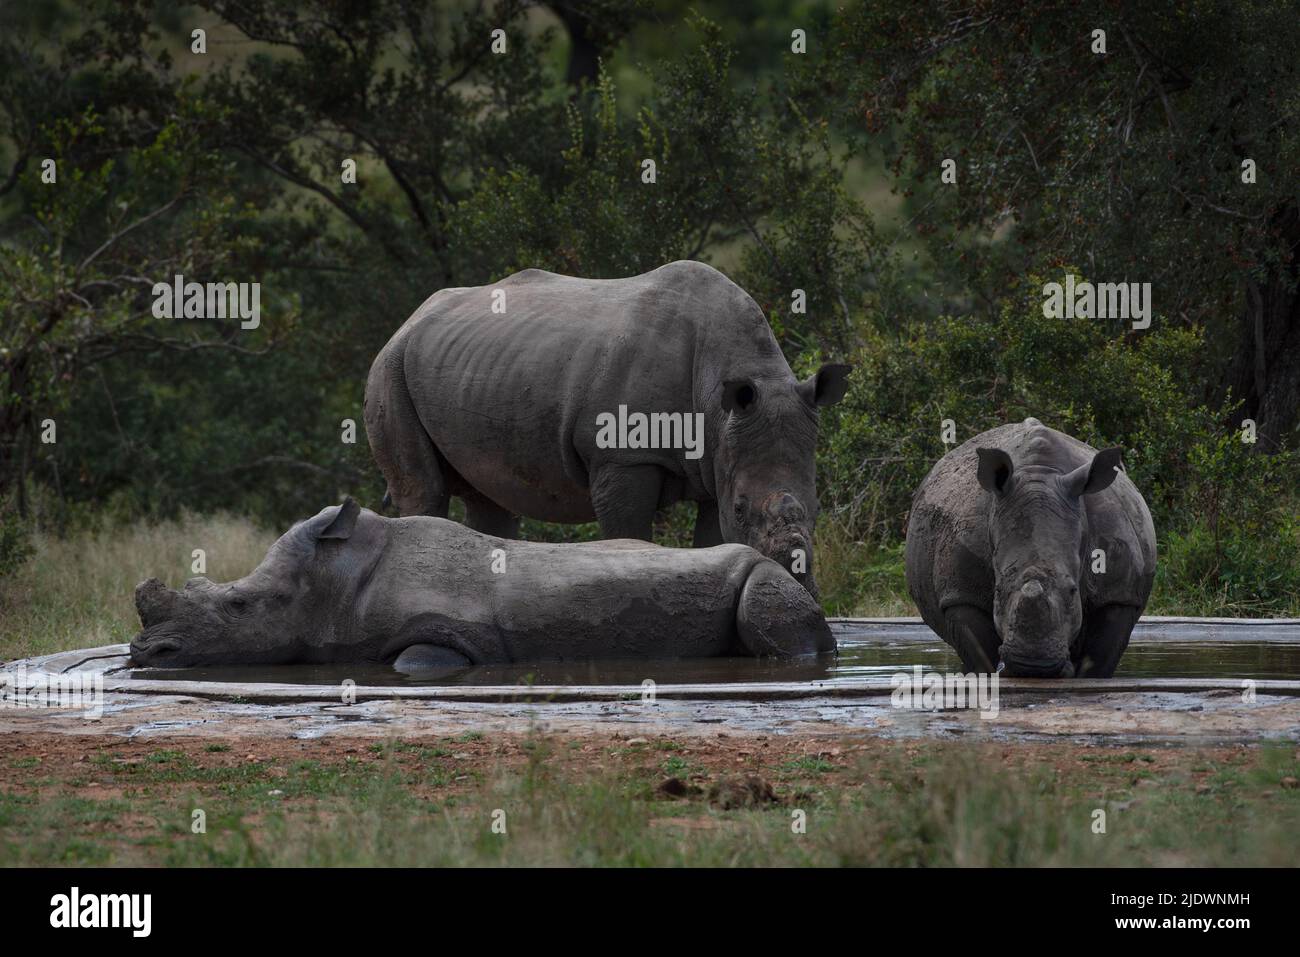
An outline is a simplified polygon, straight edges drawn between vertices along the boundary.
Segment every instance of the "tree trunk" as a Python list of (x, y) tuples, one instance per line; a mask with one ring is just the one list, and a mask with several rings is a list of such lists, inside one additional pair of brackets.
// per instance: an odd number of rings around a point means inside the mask
[(594, 83), (598, 75), (598, 62), (601, 51), (591, 35), (592, 18), (582, 5), (565, 2), (553, 2), (548, 5), (563, 23), (571, 42), (565, 82), (576, 92), (583, 80)]
[(1261, 283), (1249, 279), (1237, 344), (1223, 380), (1224, 393), (1230, 390), (1234, 400), (1245, 400), (1231, 421), (1238, 428), (1245, 417), (1256, 421), (1259, 450), (1267, 452), (1276, 451), (1293, 439), (1300, 416), (1300, 287), (1300, 209), (1292, 202), (1278, 209), (1270, 225), (1279, 233), (1284, 245), (1282, 264), (1272, 269)]

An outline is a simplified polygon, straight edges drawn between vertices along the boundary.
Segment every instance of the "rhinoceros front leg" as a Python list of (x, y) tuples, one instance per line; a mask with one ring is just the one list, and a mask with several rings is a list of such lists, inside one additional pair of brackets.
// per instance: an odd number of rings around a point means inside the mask
[(981, 609), (968, 605), (957, 605), (944, 610), (946, 629), (945, 641), (956, 650), (962, 661), (963, 666), (968, 673), (993, 673), (999, 656), (1000, 641), (991, 615)]
[(1080, 677), (1107, 678), (1112, 677), (1120, 659), (1127, 647), (1134, 627), (1140, 615), (1140, 610), (1133, 606), (1110, 604), (1091, 611), (1085, 614), (1080, 652), (1075, 662), (1075, 673)]
[(591, 477), (590, 485), (592, 505), (604, 539), (629, 538), (651, 541), (654, 517), (661, 497), (664, 481), (664, 472), (658, 466), (648, 465), (630, 466), (605, 466)]
[(693, 546), (698, 548), (715, 546), (723, 543), (723, 537), (718, 515), (718, 504), (716, 500), (707, 500), (698, 503), (697, 517), (694, 529)]

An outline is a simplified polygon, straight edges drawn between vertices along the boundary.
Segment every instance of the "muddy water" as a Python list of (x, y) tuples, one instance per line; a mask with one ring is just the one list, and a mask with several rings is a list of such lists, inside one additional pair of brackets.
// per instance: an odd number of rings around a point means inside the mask
[[(508, 666), (489, 666), (407, 676), (381, 665), (280, 666), (134, 670), (131, 677), (226, 682), (266, 682), (309, 685), (337, 685), (348, 679), (362, 686), (619, 685), (639, 686), (648, 679), (660, 684), (824, 681), (833, 684), (851, 679), (882, 678), (915, 667), (949, 673), (962, 671), (959, 657), (923, 625), (908, 623), (871, 626), (836, 622), (839, 656), (816, 661), (780, 662), (749, 659), (722, 659), (642, 661), (550, 662)], [(1219, 632), (1174, 625), (1145, 627), (1141, 624), (1117, 671), (1116, 678), (1221, 678), (1300, 679), (1300, 641), (1289, 631), (1260, 638), (1219, 636)]]

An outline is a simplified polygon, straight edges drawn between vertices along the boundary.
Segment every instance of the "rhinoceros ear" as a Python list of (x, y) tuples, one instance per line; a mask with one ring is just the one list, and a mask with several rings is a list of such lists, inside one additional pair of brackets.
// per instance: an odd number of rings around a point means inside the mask
[(1122, 465), (1122, 448), (1115, 447), (1103, 450), (1095, 454), (1091, 462), (1081, 466), (1062, 477), (1061, 481), (1066, 493), (1076, 497), (1102, 491), (1113, 483)]
[(816, 373), (798, 385), (798, 390), (805, 401), (814, 406), (829, 406), (837, 403), (845, 396), (848, 386), (848, 376), (853, 367), (846, 364), (824, 364)]
[(1005, 492), (1014, 471), (1014, 466), (1009, 455), (1001, 449), (977, 448), (978, 461), (977, 480), (982, 487), (992, 493), (1000, 495)]
[(359, 515), (360, 507), (354, 499), (349, 496), (343, 502), (335, 516), (325, 528), (316, 535), (317, 539), (344, 540), (348, 539), (351, 535)]

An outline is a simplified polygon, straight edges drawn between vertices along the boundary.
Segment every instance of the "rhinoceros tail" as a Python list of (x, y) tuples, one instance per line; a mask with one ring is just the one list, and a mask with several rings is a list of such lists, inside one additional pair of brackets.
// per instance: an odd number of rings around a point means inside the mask
[(817, 601), (779, 564), (769, 559), (764, 559), (755, 565), (743, 586), (737, 608), (736, 621), (738, 634), (746, 652), (761, 657), (791, 657), (834, 652), (836, 643)]

